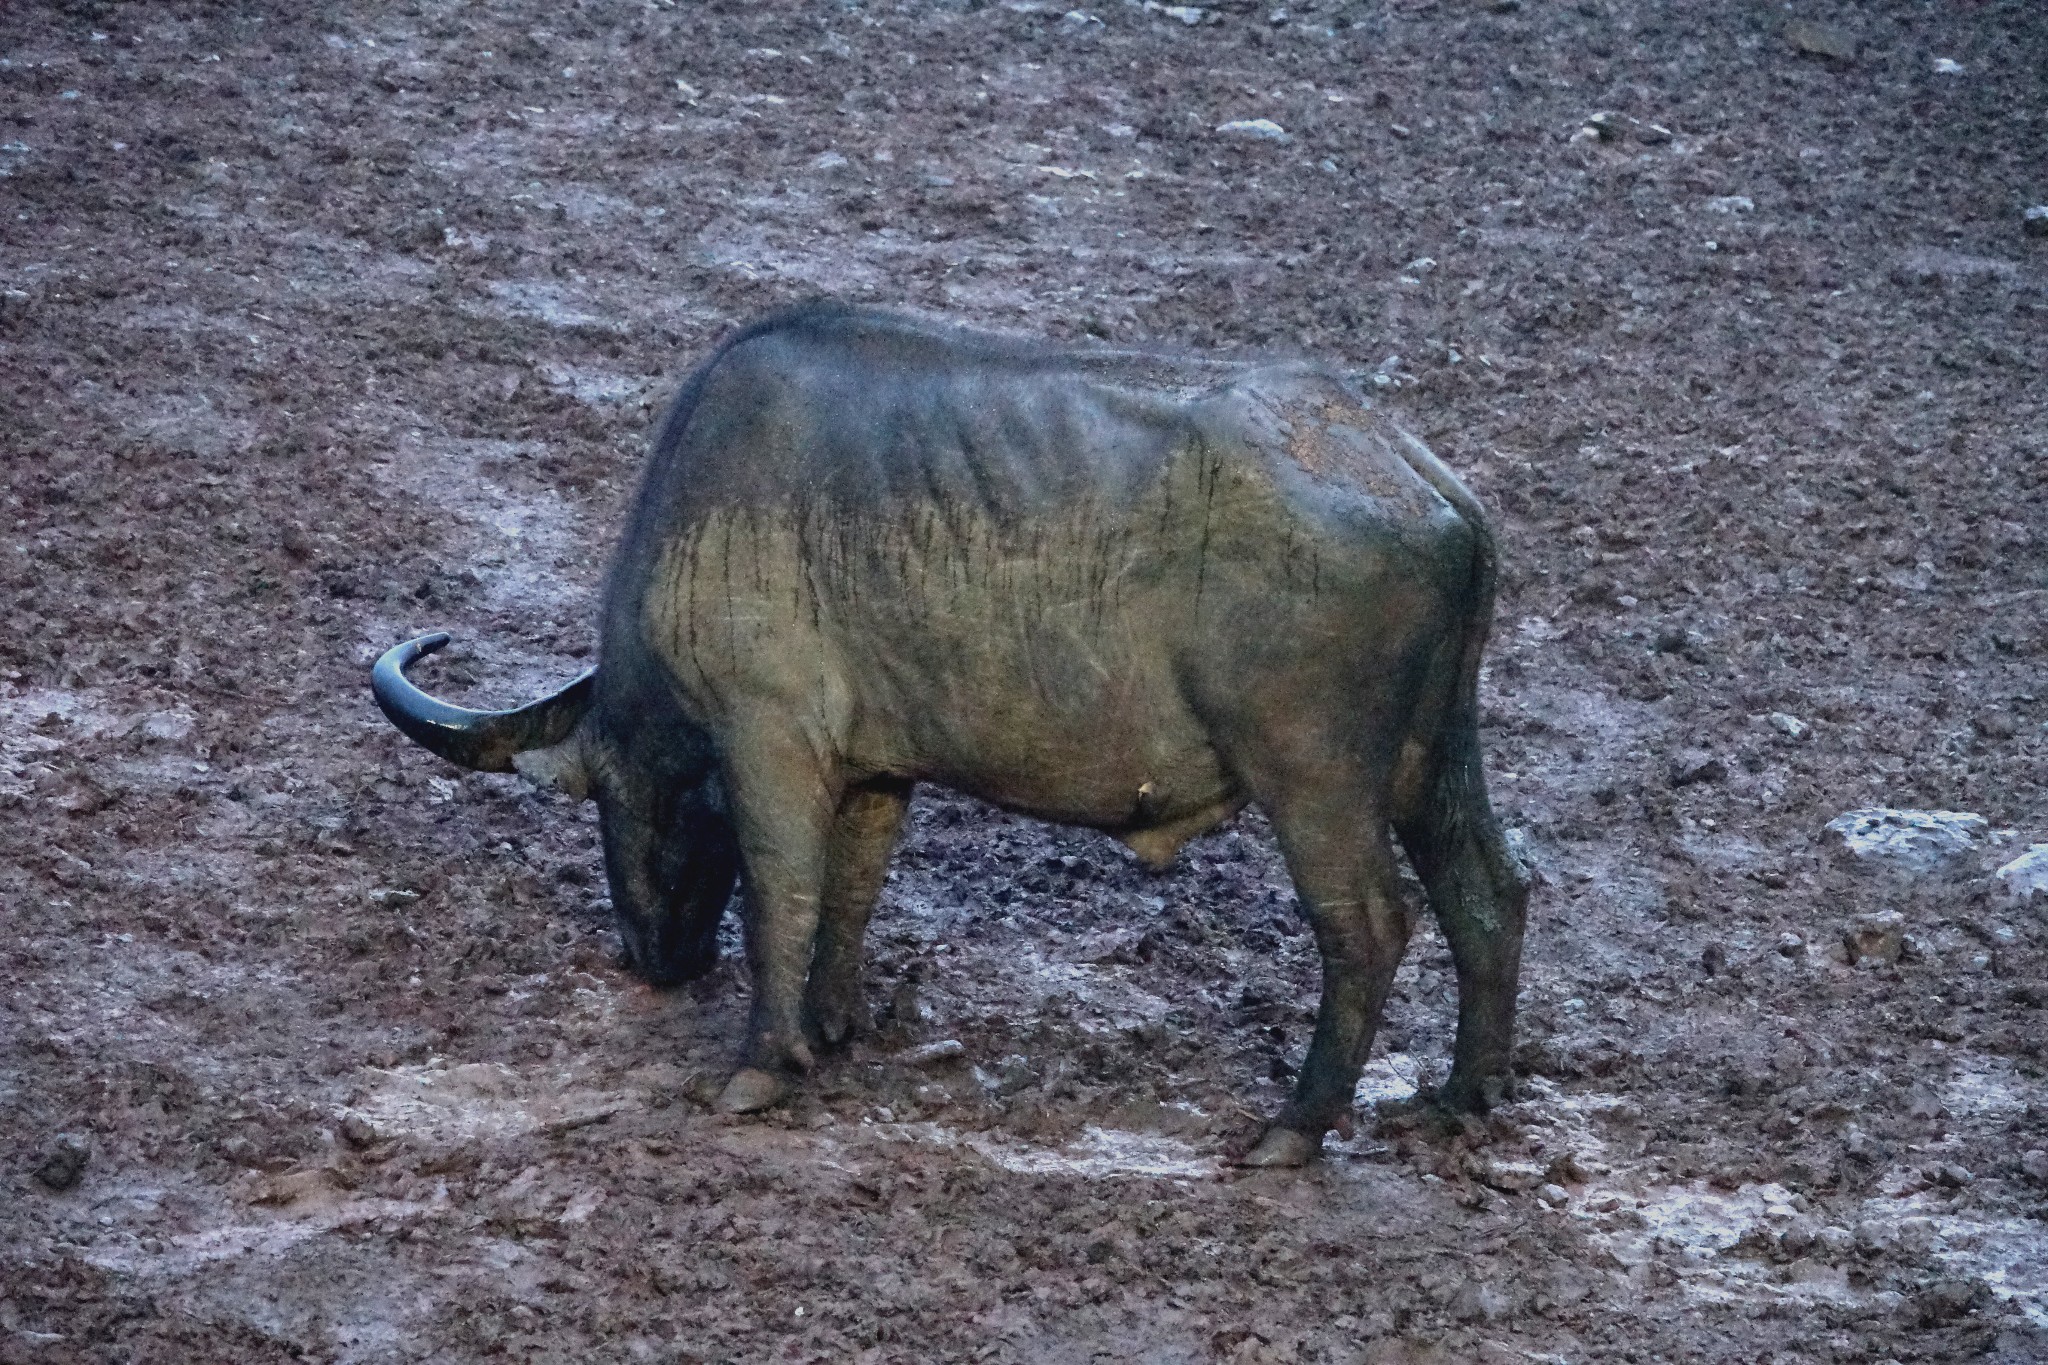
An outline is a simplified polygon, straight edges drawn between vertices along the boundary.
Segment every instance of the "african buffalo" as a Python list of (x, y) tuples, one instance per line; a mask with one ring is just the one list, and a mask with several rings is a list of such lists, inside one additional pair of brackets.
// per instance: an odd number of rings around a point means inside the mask
[(1277, 1166), (1306, 1161), (1345, 1114), (1408, 934), (1390, 839), (1400, 839), (1453, 950), (1461, 997), (1454, 1064), (1441, 1100), (1480, 1109), (1506, 1092), (1527, 886), (1491, 812), (1482, 772), (1475, 696), (1496, 583), (1496, 546), (1481, 508), (1451, 472), (1333, 372), (1305, 364), (1245, 364), (1032, 343), (859, 308), (815, 305), (762, 319), (730, 338), (687, 381), (662, 425), (605, 592), (599, 666), (555, 695), (511, 712), (471, 712), (433, 700), (403, 670), (447, 639), (433, 635), (391, 649), (374, 670), (376, 699), (399, 729), (443, 757), (474, 770), (519, 770), (598, 800), (612, 900), (630, 960), (649, 981), (672, 984), (710, 969), (723, 907), (740, 875), (754, 1000), (741, 1062), (718, 1101), (732, 1113), (775, 1105), (821, 1046), (840, 1043), (867, 1020), (860, 977), (863, 934), (916, 781), (938, 782), (1030, 816), (1107, 831), (1159, 868), (1186, 842), (1254, 801), (1270, 816), (1324, 961), (1321, 1010), (1293, 1096), (1246, 1161)]

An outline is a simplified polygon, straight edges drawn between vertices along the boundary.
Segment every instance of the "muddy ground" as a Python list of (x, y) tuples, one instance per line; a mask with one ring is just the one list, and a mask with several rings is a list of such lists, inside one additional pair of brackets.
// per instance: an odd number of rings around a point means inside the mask
[[(0, 9), (0, 926), (0, 1361), (2039, 1361), (2048, 1351), (2047, 1022), (2048, 911), (2003, 899), (1984, 876), (2048, 830), (2048, 239), (2024, 233), (2023, 209), (2048, 199), (2048, 24), (2033, 3), (1823, 5), (1699, 4), (1310, 0), (1274, 6), (642, 2), (70, 3)], [(826, 294), (1059, 336), (1337, 359), (1428, 439), (1498, 511), (1508, 561), (1485, 713), (1495, 799), (1539, 876), (1526, 971), (1522, 1102), (1458, 1129), (1384, 1109), (1443, 1071), (1454, 1005), (1446, 951), (1423, 922), (1362, 1091), (1359, 1129), (1304, 1172), (1246, 1175), (1218, 1163), (1275, 1108), (1306, 1041), (1313, 954), (1262, 823), (1248, 816), (1148, 878), (1116, 844), (927, 793), (875, 921), (870, 988), (883, 1028), (765, 1122), (708, 1113), (746, 998), (737, 970), (657, 995), (616, 968), (591, 811), (506, 778), (460, 774), (400, 740), (369, 705), (365, 666), (390, 641), (442, 626), (460, 643), (428, 676), (451, 695), (505, 704), (570, 676), (593, 657), (594, 593), (654, 415), (692, 360), (757, 310)], [(1847, 866), (1819, 838), (1830, 817), (1875, 804), (1980, 812), (1991, 831), (1946, 874), (1898, 878)], [(1844, 932), (1890, 909), (1905, 933), (1848, 962)], [(916, 1066), (904, 1050), (953, 1040), (962, 1055)]]

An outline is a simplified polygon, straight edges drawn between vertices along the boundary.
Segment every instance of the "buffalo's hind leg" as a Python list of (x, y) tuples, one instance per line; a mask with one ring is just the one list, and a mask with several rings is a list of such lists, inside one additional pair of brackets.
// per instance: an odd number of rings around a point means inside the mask
[(1253, 1166), (1290, 1166), (1304, 1163), (1319, 1152), (1323, 1135), (1350, 1113), (1356, 1085), (1407, 940), (1408, 932), (1381, 798), (1370, 786), (1324, 774), (1300, 774), (1277, 788), (1282, 799), (1266, 805), (1296, 887), (1312, 922), (1323, 964), (1323, 988), (1313, 1037), (1292, 1097), (1243, 1164)]
[(861, 980), (864, 938), (867, 924), (886, 877), (888, 864), (907, 811), (913, 785), (906, 780), (879, 780), (848, 790), (834, 819), (827, 854), (819, 923), (806, 995), (806, 1029), (820, 1046), (838, 1046), (873, 1027)]
[(716, 964), (718, 928), (738, 875), (739, 850), (713, 781), (674, 794), (654, 791), (648, 782), (616, 777), (598, 795), (607, 877), (617, 923), (630, 963), (649, 983), (663, 988), (701, 977)]
[(1508, 846), (1488, 801), (1475, 729), (1468, 719), (1443, 736), (1441, 756), (1425, 780), (1420, 798), (1396, 829), (1450, 947), (1459, 984), (1459, 1014), (1452, 1071), (1436, 1098), (1448, 1108), (1482, 1112), (1512, 1096), (1511, 1052), (1529, 880)]

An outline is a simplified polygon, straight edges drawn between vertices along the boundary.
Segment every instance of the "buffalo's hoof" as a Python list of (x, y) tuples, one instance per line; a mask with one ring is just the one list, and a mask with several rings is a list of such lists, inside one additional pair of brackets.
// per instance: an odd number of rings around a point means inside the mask
[(1256, 1146), (1237, 1163), (1242, 1167), (1264, 1169), (1300, 1167), (1320, 1155), (1321, 1137), (1311, 1137), (1298, 1130), (1277, 1125), (1268, 1128)]
[(1514, 1097), (1510, 1079), (1498, 1074), (1490, 1074), (1476, 1079), (1462, 1078), (1454, 1074), (1435, 1092), (1434, 1101), (1440, 1108), (1456, 1113), (1484, 1114), (1510, 1101)]
[(771, 1108), (787, 1097), (790, 1086), (783, 1079), (767, 1071), (749, 1067), (737, 1071), (724, 1087), (715, 1105), (720, 1113), (737, 1114), (753, 1113)]
[(863, 997), (857, 988), (850, 994), (829, 993), (813, 999), (807, 1012), (807, 1032), (823, 1050), (843, 1047), (857, 1037), (874, 1033), (874, 1021)]

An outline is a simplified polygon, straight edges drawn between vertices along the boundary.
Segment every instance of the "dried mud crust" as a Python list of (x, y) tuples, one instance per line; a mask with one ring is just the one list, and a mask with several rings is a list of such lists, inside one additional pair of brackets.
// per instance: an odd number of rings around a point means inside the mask
[[(2040, 182), (2047, 31), (2029, 5), (1805, 7), (1856, 41), (1800, 45), (1748, 5), (1356, 3), (1205, 9), (952, 4), (73, 4), (0, 12), (0, 803), (0, 1360), (2036, 1360), (2048, 1353), (2045, 1145), (2048, 915), (1993, 898), (1981, 872), (1894, 884), (1829, 861), (1814, 836), (1838, 812), (1875, 803), (1984, 813), (1984, 866), (2048, 835), (2041, 672), (2048, 657), (2048, 243), (2020, 229)], [(369, 706), (365, 667), (381, 646), (427, 626), (457, 634), (431, 675), (450, 695), (509, 703), (586, 666), (600, 573), (655, 410), (686, 366), (741, 318), (821, 291), (1062, 336), (1328, 358), (1352, 369), (1497, 509), (1507, 570), (1485, 702), (1495, 800), (1536, 868), (1517, 1104), (1451, 1129), (1391, 1104), (1305, 1172), (1236, 1174), (1219, 1165), (1276, 1107), (1307, 1037), (1315, 959), (1263, 826), (1248, 817), (1150, 878), (1113, 844), (925, 795), (876, 920), (869, 991), (883, 1027), (765, 1122), (711, 1114), (745, 1004), (738, 970), (658, 996), (614, 968), (591, 814), (507, 779), (458, 775), (404, 744)], [(1395, 1101), (1442, 1073), (1453, 1011), (1448, 954), (1422, 926), (1360, 1097)], [(1898, 960), (1850, 967), (1832, 950), (1857, 914), (1902, 914)], [(1288, 140), (1213, 131), (1261, 118)]]

